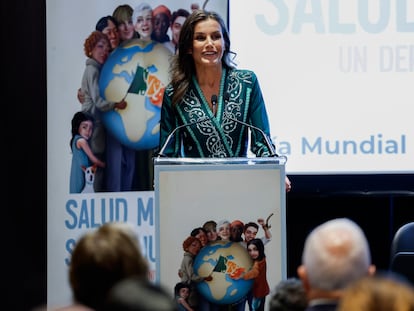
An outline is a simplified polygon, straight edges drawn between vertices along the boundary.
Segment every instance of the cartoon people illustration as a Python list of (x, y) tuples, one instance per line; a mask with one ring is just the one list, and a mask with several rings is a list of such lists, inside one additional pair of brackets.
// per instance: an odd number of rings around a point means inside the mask
[(81, 193), (85, 185), (85, 180), (84, 169), (94, 164), (100, 168), (105, 168), (105, 163), (96, 157), (92, 151), (89, 143), (93, 130), (93, 117), (88, 113), (80, 111), (75, 113), (71, 122), (71, 129), (72, 137), (70, 141), (70, 147), (72, 151), (72, 158), (70, 178), (70, 193)]
[(212, 276), (204, 277), (198, 276), (195, 272), (193, 266), (194, 258), (199, 252), (201, 248), (201, 243), (199, 239), (193, 236), (188, 236), (183, 242), (182, 246), (184, 253), (179, 273), (182, 282), (187, 283), (191, 285), (191, 292), (189, 298), (189, 303), (192, 308), (197, 308), (202, 298), (199, 294), (196, 288), (195, 283), (203, 281), (212, 281)]
[(213, 220), (209, 220), (204, 223), (202, 227), (206, 233), (208, 241), (208, 242), (212, 242), (218, 240), (219, 238), (217, 232), (217, 223)]
[(218, 222), (217, 227), (217, 233), (221, 240), (226, 241), (230, 241), (230, 229), (231, 223), (227, 220), (222, 220)]
[(184, 282), (177, 282), (174, 288), (174, 293), (175, 297), (174, 297), (178, 310), (179, 311), (191, 311), (195, 310), (190, 306), (188, 299), (189, 296), (191, 291), (191, 288), (189, 284)]
[[(98, 80), (100, 75), (101, 68), (107, 59), (111, 48), (109, 38), (103, 33), (96, 30), (91, 33), (84, 41), (84, 52), (87, 57), (84, 72), (82, 77), (81, 90), (84, 96), (82, 106), (82, 110), (91, 114), (94, 119), (94, 130), (89, 143), (94, 154), (101, 158), (105, 158), (106, 144), (107, 134), (101, 118), (101, 113), (107, 111), (117, 108), (122, 109), (126, 108), (126, 103), (123, 99), (119, 102), (110, 102), (101, 97)], [(94, 184), (95, 191), (105, 191), (105, 177), (102, 170), (98, 170), (95, 175)]]
[(243, 242), (243, 237), (242, 237), (244, 229), (244, 225), (242, 221), (239, 220), (235, 220), (231, 222), (230, 229), (231, 234), (230, 239), (231, 241), (236, 242)]
[(118, 30), (119, 38), (121, 43), (130, 39), (139, 37), (137, 36), (139, 35), (135, 32), (134, 25), (132, 18), (133, 13), (133, 9), (129, 4), (124, 4), (116, 7), (112, 15), (117, 21), (118, 25)]
[(267, 279), (267, 267), (266, 256), (264, 250), (264, 245), (261, 239), (256, 238), (251, 240), (247, 244), (247, 250), (249, 254), (253, 260), (253, 267), (248, 271), (242, 273), (238, 276), (234, 278), (237, 279), (242, 278), (246, 280), (250, 279), (254, 279), (253, 285), (251, 293), (251, 297), (247, 297), (250, 310), (255, 311), (264, 311), (265, 300), (266, 296), (270, 293), (270, 288)]
[(152, 35), (152, 39), (158, 42), (162, 43), (170, 41), (170, 39), (167, 32), (170, 26), (171, 15), (171, 11), (170, 10), (167, 6), (163, 5), (159, 5), (153, 9), (153, 27), (154, 27)]
[(134, 26), (136, 32), (137, 32), (140, 39), (146, 41), (150, 41), (152, 40), (151, 36), (153, 31), (153, 14), (152, 7), (147, 3), (143, 2), (134, 8), (132, 19)]
[(190, 235), (195, 237), (199, 239), (201, 244), (201, 247), (203, 247), (208, 243), (208, 239), (207, 234), (203, 228), (201, 227), (197, 227), (191, 231)]
[(170, 30), (171, 28), (171, 40), (164, 42), (164, 44), (174, 55), (177, 51), (177, 47), (180, 34), (182, 26), (184, 22), (189, 15), (190, 14), (187, 10), (183, 9), (179, 9), (175, 11), (174, 11), (171, 17)]

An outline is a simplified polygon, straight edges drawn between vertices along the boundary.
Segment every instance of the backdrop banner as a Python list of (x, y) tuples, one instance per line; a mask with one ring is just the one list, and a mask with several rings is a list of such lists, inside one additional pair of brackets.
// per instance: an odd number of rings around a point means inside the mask
[(318, 175), (323, 174), (389, 174), (414, 173), (414, 123), (412, 119), (412, 84), (414, 73), (414, 0), (390, 0), (372, 1), (350, 0), (316, 0), (312, 1), (292, 0), (231, 0), (229, 7), (229, 24), (233, 49), (237, 52), (238, 67), (255, 69), (261, 84), (268, 111), (272, 135), (278, 154), (289, 157), (286, 169), (288, 174)]
[[(47, 91), (48, 101), (47, 114), (48, 142), (47, 251), (47, 301), (50, 308), (68, 305), (73, 301), (68, 279), (68, 267), (74, 246), (81, 235), (107, 222), (116, 221), (128, 222), (134, 225), (143, 251), (150, 264), (152, 281), (156, 282), (156, 259), (155, 226), (154, 220), (155, 210), (154, 201), (151, 152), (158, 147), (160, 106), (164, 89), (168, 81), (169, 58), (172, 52), (167, 52), (169, 41), (142, 45), (135, 42), (120, 44), (111, 54), (102, 67), (99, 79), (100, 97), (115, 102), (125, 98), (128, 107), (124, 110), (104, 112), (100, 115), (108, 135), (135, 152), (134, 184), (131, 191), (121, 191), (81, 193), (82, 190), (90, 190), (86, 177), (93, 171), (91, 167), (85, 170), (85, 179), (74, 183), (75, 175), (72, 171), (72, 160), (77, 154), (71, 150), (71, 124), (75, 114), (84, 108), (77, 97), (87, 60), (84, 50), (85, 39), (94, 31), (99, 18), (111, 15), (118, 6), (125, 5), (125, 1), (111, 0), (46, 0), (47, 26)], [(170, 17), (180, 8), (189, 12), (196, 6), (218, 12), (227, 22), (228, 8), (228, 1), (155, 0), (148, 1), (154, 12), (161, 12)], [(140, 189), (134, 185), (143, 179), (151, 181), (147, 189)], [(134, 9), (144, 2), (129, 2), (130, 7)], [(169, 26), (166, 34), (170, 40), (173, 32)], [(102, 172), (108, 169), (108, 164), (104, 169), (98, 168)], [(81, 167), (76, 166), (78, 176)]]

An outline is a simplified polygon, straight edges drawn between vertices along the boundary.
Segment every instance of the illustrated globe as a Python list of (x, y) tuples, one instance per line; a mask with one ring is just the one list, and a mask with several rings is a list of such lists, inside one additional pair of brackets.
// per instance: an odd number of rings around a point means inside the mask
[(249, 292), (253, 284), (253, 279), (247, 280), (240, 279), (235, 280), (230, 276), (240, 276), (241, 273), (250, 270), (253, 264), (252, 260), (245, 247), (236, 242), (224, 241), (216, 241), (204, 246), (196, 256), (194, 262), (193, 267), (196, 274), (203, 277), (212, 276), (212, 280), (197, 283), (197, 288), (202, 296), (211, 302), (218, 304), (231, 304), (237, 302)]
[(159, 141), (159, 125), (162, 100), (165, 88), (169, 81), (170, 51), (162, 44), (154, 42), (147, 42), (135, 39), (117, 47), (110, 55), (101, 70), (99, 84), (101, 96), (108, 101), (118, 102), (125, 98), (127, 105), (126, 109), (115, 109), (102, 113), (102, 120), (107, 130), (124, 145), (137, 150), (157, 148)]

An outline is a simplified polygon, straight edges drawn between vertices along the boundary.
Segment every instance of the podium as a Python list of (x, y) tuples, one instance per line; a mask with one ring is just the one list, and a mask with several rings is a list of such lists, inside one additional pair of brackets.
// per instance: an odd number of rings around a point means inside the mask
[[(270, 231), (273, 239), (265, 245), (265, 252), (267, 260), (267, 276), (270, 287), (273, 288), (277, 282), (286, 277), (286, 226), (285, 157), (247, 158), (173, 158), (159, 157), (154, 159), (154, 189), (156, 252), (156, 280), (173, 293), (174, 284), (180, 281), (178, 273), (184, 252), (182, 244), (194, 228), (202, 227), (205, 222), (211, 220), (218, 222), (222, 220), (249, 222), (257, 222), (257, 218), (267, 218), (272, 215), (269, 219)], [(264, 237), (264, 230), (260, 226), (256, 238)]]

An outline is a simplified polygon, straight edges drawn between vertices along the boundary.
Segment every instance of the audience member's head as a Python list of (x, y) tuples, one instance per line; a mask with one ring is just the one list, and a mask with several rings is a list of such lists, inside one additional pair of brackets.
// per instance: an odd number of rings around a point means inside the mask
[(69, 269), (69, 278), (75, 302), (85, 305), (94, 309), (99, 309), (105, 298), (110, 288), (117, 282), (127, 277), (136, 276), (147, 278), (148, 272), (148, 263), (141, 253), (139, 246), (138, 240), (133, 230), (127, 224), (115, 223), (107, 223), (92, 231), (85, 233), (77, 242), (74, 248)]
[(362, 229), (352, 220), (345, 218), (337, 218), (326, 222), (318, 226), (310, 233), (306, 239), (302, 256), (302, 263), (298, 268), (298, 274), (304, 285), (309, 300), (320, 298), (331, 298), (336, 299), (340, 297), (341, 291), (351, 283), (363, 277), (375, 273), (375, 266), (371, 264), (371, 258), (369, 245)]
[(409, 283), (394, 277), (382, 275), (377, 275), (375, 276), (368, 276), (356, 281), (344, 290), (342, 297), (338, 305), (337, 311), (414, 311), (414, 289)]
[(307, 306), (307, 300), (306, 293), (304, 289), (303, 285), (300, 279), (296, 278), (288, 278), (279, 282), (274, 289), (269, 301), (269, 311), (304, 311)]
[(148, 279), (139, 277), (133, 277), (122, 280), (111, 289), (108, 295), (105, 305), (102, 309), (104, 311), (176, 311), (177, 309), (172, 296), (168, 294), (166, 290), (159, 285), (151, 283)]

